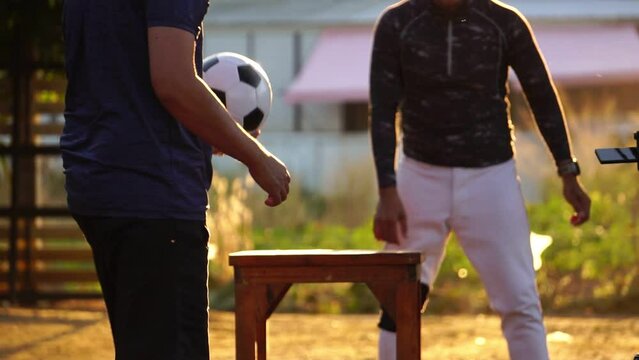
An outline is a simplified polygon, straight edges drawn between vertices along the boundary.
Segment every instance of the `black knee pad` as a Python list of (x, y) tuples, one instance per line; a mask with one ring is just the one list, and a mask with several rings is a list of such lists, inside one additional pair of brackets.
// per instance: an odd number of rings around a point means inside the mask
[[(386, 311), (382, 308), (380, 319), (378, 325), (379, 328), (388, 331), (392, 332), (396, 332), (396, 324), (395, 322)], [(429, 285), (422, 283), (420, 283), (420, 298), (422, 309), (428, 297), (429, 291)]]

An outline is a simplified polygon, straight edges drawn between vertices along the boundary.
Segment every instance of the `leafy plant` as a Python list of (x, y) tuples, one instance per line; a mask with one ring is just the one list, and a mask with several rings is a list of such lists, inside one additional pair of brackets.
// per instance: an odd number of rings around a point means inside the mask
[(602, 169), (597, 175), (586, 180), (591, 187), (590, 194), (592, 202), (591, 220), (579, 228), (573, 228), (567, 221), (572, 211), (561, 196), (559, 189), (552, 189), (544, 202), (530, 206), (531, 223), (535, 229), (553, 237), (553, 244), (543, 254), (544, 265), (539, 274), (540, 291), (544, 301), (548, 307), (563, 309), (578, 305), (582, 305), (600, 310), (612, 310), (616, 303), (639, 292), (639, 227), (637, 222), (639, 218), (639, 194), (636, 187), (636, 170), (629, 168)]

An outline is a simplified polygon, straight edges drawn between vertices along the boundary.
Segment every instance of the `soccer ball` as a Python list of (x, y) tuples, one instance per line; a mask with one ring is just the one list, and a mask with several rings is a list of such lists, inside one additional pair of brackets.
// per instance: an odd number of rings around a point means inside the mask
[(242, 125), (245, 130), (252, 131), (260, 128), (269, 114), (272, 101), (272, 89), (268, 76), (262, 67), (255, 61), (245, 56), (230, 52), (222, 52), (206, 57), (203, 61), (203, 79), (222, 102), (235, 121)]

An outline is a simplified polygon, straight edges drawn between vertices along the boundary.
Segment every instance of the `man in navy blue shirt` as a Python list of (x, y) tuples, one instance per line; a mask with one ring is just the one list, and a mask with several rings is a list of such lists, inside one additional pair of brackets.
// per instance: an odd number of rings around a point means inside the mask
[(117, 359), (208, 359), (208, 328), (207, 249), (208, 235), (205, 225), (205, 214), (208, 204), (207, 193), (211, 180), (211, 145), (244, 163), (255, 180), (268, 194), (265, 205), (276, 206), (286, 199), (290, 177), (285, 166), (231, 118), (220, 102), (201, 79), (202, 45), (202, 22), (208, 8), (208, 0), (66, 0), (64, 6), (64, 33), (68, 84), (65, 113), (66, 123), (60, 142), (62, 151), (69, 207), (91, 246), (111, 325)]

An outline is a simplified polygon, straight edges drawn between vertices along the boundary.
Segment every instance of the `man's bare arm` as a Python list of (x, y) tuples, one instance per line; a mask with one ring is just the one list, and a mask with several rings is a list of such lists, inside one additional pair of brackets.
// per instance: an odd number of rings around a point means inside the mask
[(266, 205), (274, 206), (285, 200), (288, 193), (288, 185), (290, 178), (285, 166), (237, 123), (230, 116), (220, 101), (197, 74), (194, 61), (195, 45), (194, 35), (188, 31), (171, 27), (151, 27), (148, 31), (150, 71), (152, 85), (157, 97), (166, 109), (188, 129), (208, 144), (240, 161), (246, 165), (257, 183), (269, 194)]

